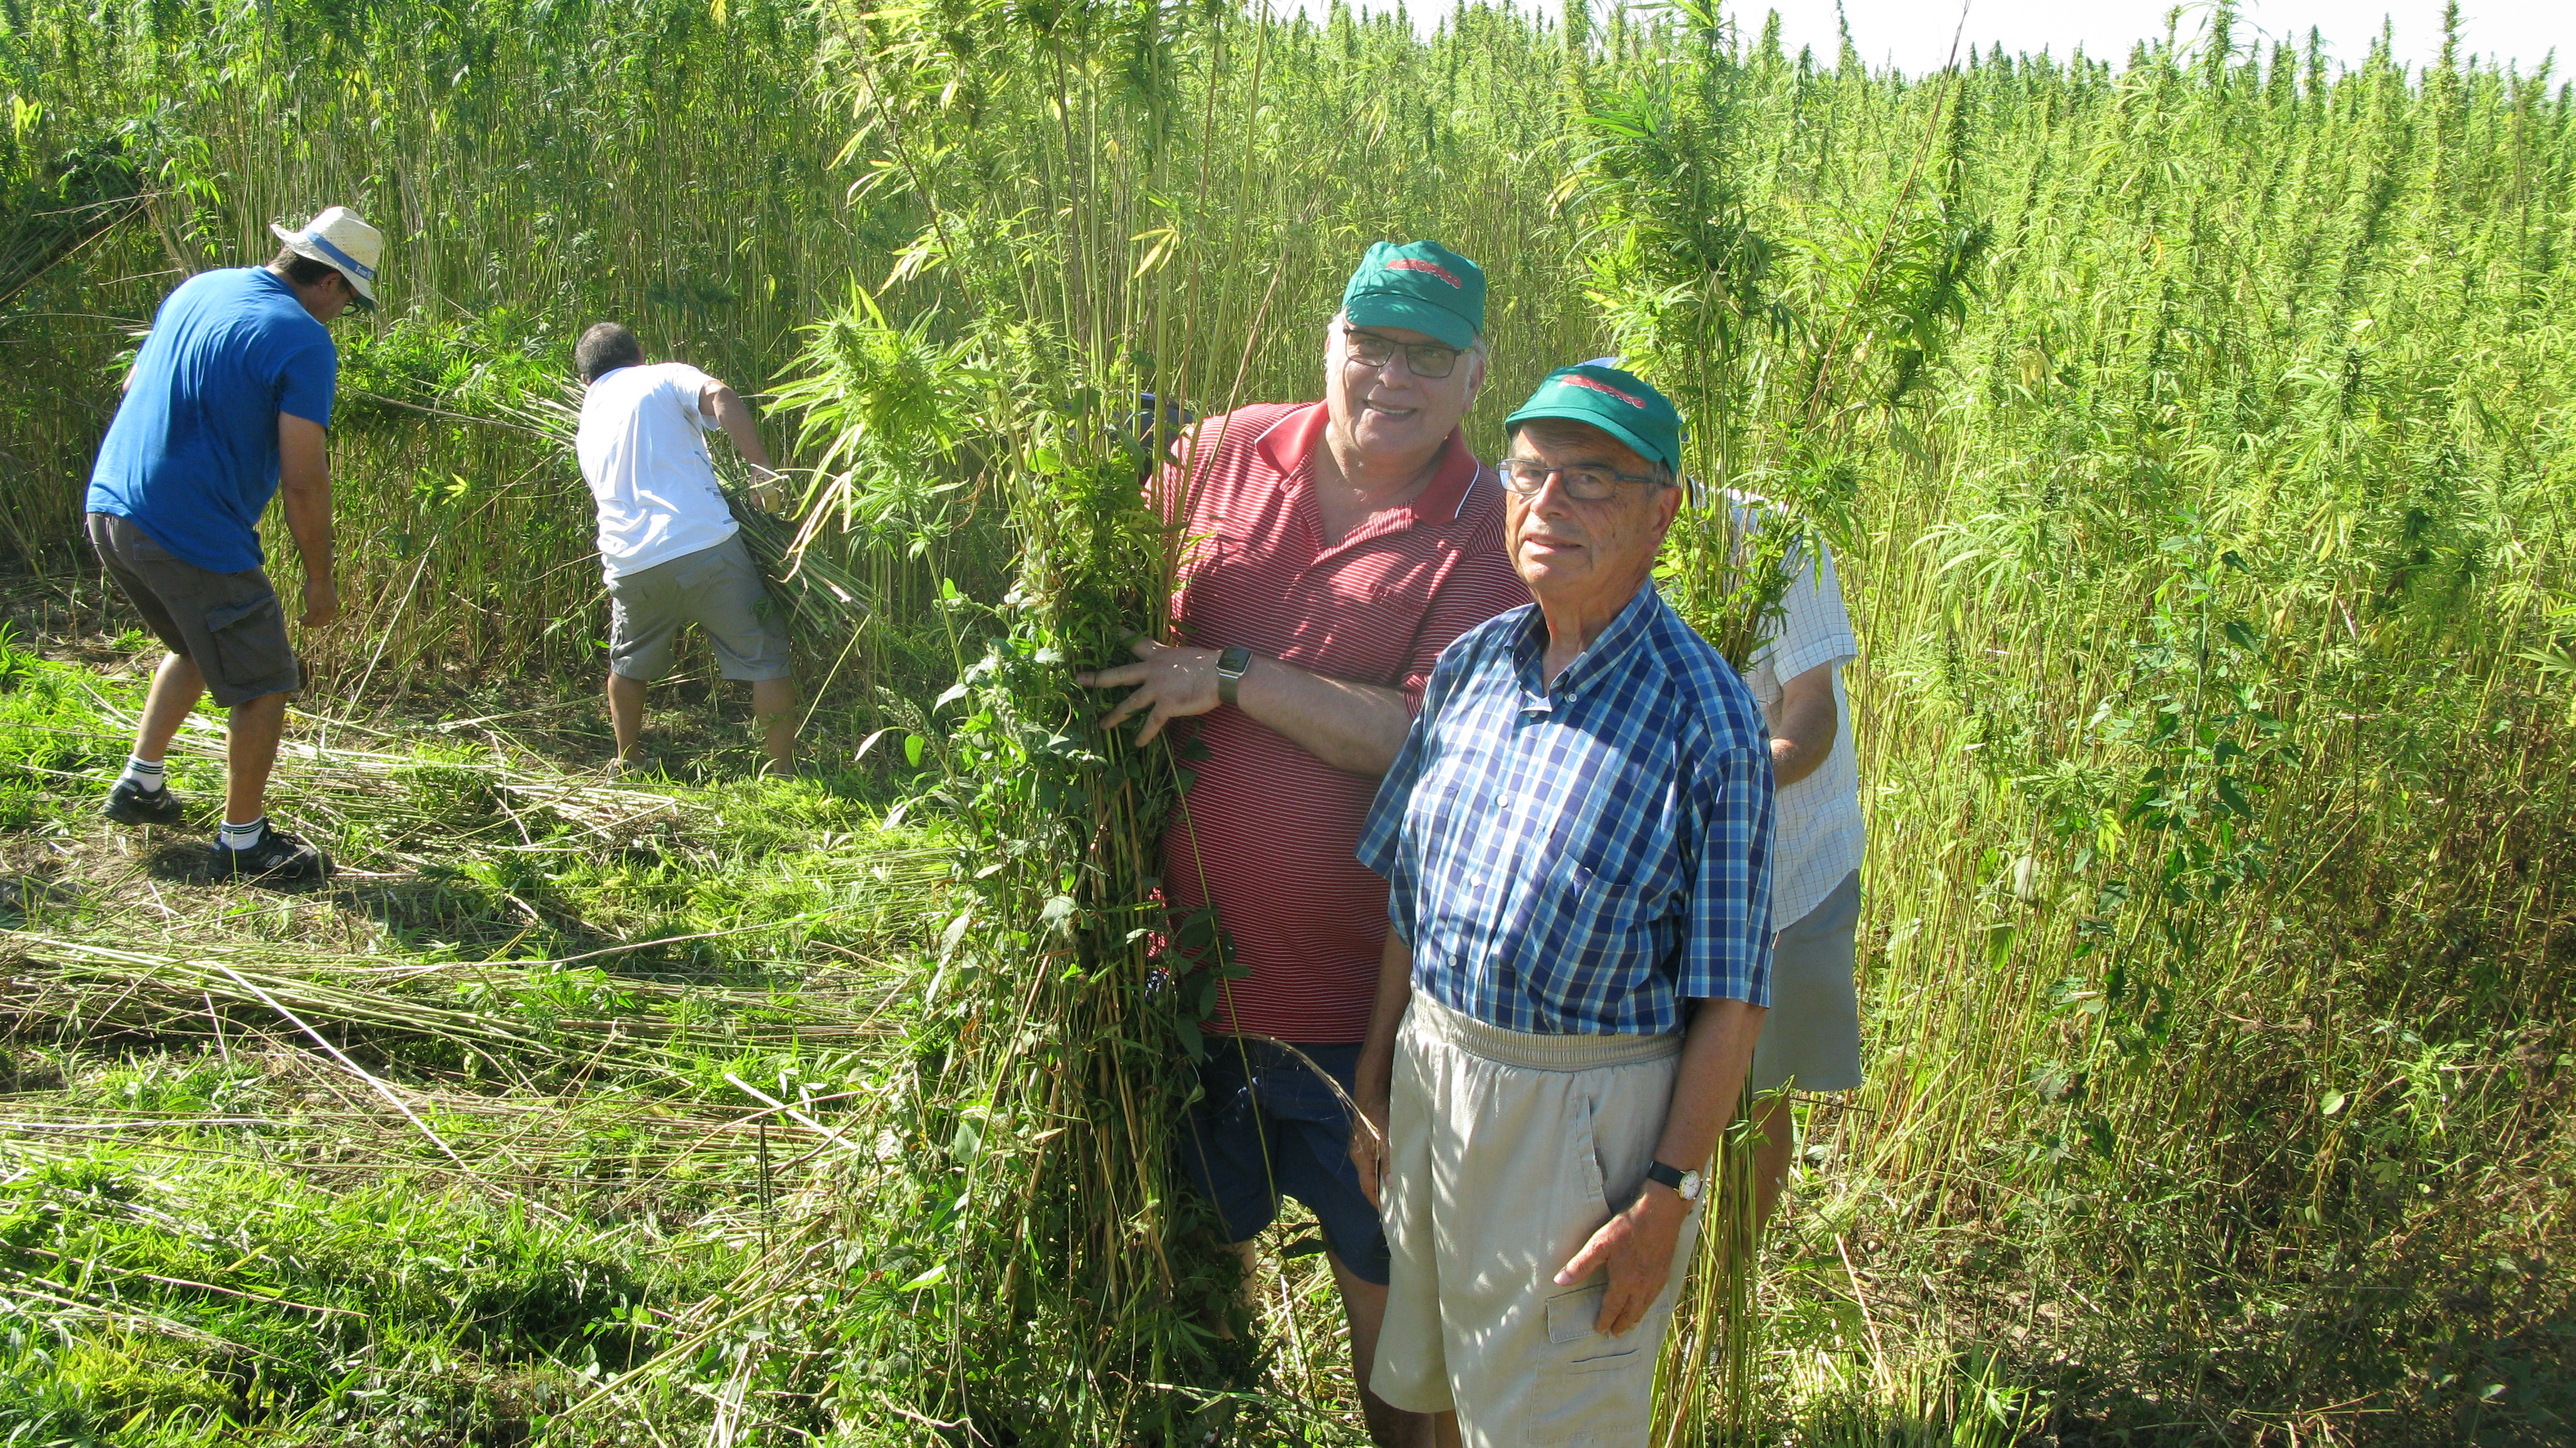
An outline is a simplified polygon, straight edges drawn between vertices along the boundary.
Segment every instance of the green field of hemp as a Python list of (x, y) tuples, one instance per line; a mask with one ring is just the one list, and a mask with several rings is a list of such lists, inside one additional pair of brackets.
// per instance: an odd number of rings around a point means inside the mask
[[(1154, 837), (1190, 762), (1100, 730), (1070, 674), (1162, 617), (1172, 544), (1137, 498), (1139, 395), (1206, 413), (1316, 393), (1318, 331), (1368, 241), (1436, 236), (1489, 273), (1494, 374), (1468, 434), (1492, 458), (1505, 409), (1553, 365), (1616, 351), (1684, 406), (1694, 474), (1770, 497), (1836, 546), (1864, 653), (1850, 674), (1871, 830), (1861, 948), (1869, 1085), (1802, 1111), (1802, 1172), (1756, 1263), (1714, 1255), (1665, 1366), (1670, 1443), (2558, 1444), (2576, 1431), (2576, 145), (2576, 87), (2446, 50), (2428, 67), (2253, 42), (2226, 4), (2119, 59), (1974, 54), (1929, 75), (1782, 49), (1757, 10), (1599, 6), (1312, 22), (1228, 4), (1054, 0), (10, 0), (0, 27), (0, 1213), (0, 1444), (1361, 1444), (1327, 1271), (1293, 1223), (1240, 1284), (1164, 1147), (1200, 1019), (1200, 982), (1157, 983), (1153, 897)], [(350, 203), (388, 233), (386, 306), (345, 324), (333, 454), (348, 620), (304, 639), (311, 679), (278, 771), (277, 812), (347, 867), (307, 892), (209, 887), (176, 841), (99, 821), (156, 650), (77, 546), (82, 486), (139, 332), (184, 274), (264, 259), (268, 222)], [(699, 651), (657, 722), (660, 769), (610, 779), (594, 693), (607, 622), (569, 430), (571, 339), (605, 315), (752, 394), (804, 497), (756, 538), (795, 620), (816, 775), (755, 784), (751, 730)], [(1730, 649), (1759, 629), (1763, 590), (1714, 511), (1684, 514), (1665, 592)], [(211, 714), (172, 753), (175, 784), (205, 800), (222, 767)]]

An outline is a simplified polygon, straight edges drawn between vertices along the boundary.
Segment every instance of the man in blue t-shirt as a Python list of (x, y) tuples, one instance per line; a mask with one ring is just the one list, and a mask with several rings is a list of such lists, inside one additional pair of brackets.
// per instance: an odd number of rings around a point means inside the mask
[(164, 781), (163, 754), (183, 721), (206, 693), (230, 712), (226, 806), (209, 862), (216, 877), (322, 878), (331, 868), (319, 850), (267, 823), (262, 802), (282, 731), (287, 699), (302, 683), (280, 601), (265, 572), (256, 527), (271, 498), (283, 490), (285, 519), (304, 567), (302, 626), (323, 627), (338, 616), (326, 443), (338, 358), (326, 325), (353, 303), (371, 310), (382, 235), (345, 208), (332, 207), (295, 233), (273, 226), (284, 247), (266, 267), (211, 271), (186, 281), (165, 300), (131, 370), (123, 401), (99, 451), (86, 500), (88, 533), (105, 569), (167, 648), (143, 711), (134, 751), (103, 808), (109, 818), (128, 823), (176, 824), (184, 811)]

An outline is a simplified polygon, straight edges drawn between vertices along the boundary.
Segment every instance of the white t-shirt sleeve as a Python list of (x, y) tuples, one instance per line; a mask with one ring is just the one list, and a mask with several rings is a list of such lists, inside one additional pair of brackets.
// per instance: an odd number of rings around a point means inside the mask
[(692, 423), (705, 430), (715, 430), (719, 423), (703, 409), (702, 400), (705, 390), (716, 383), (716, 379), (697, 369), (680, 364), (672, 364), (667, 370), (663, 384), (672, 400)]
[(1834, 739), (1825, 759), (1807, 777), (1778, 788), (1774, 821), (1773, 920), (1776, 929), (1806, 916), (1862, 863), (1865, 840), (1851, 707), (1838, 667), (1857, 659), (1857, 643), (1829, 553), (1811, 539), (1802, 540), (1798, 556), (1807, 562), (1792, 579), (1775, 625), (1778, 634), (1756, 659), (1747, 679), (1770, 720), (1784, 697), (1786, 682), (1829, 665), (1836, 668), (1829, 678), (1836, 715)]

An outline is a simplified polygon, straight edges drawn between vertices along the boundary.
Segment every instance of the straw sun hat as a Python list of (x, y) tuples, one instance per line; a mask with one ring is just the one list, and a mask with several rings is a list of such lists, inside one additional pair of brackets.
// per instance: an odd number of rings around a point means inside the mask
[(348, 280), (361, 304), (372, 311), (376, 302), (373, 285), (383, 246), (383, 234), (343, 206), (332, 206), (312, 218), (301, 231), (291, 231), (271, 223), (271, 229), (285, 246), (299, 255), (332, 266)]

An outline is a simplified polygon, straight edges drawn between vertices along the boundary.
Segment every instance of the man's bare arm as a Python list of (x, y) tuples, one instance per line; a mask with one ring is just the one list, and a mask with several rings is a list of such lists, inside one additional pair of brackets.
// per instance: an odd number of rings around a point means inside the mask
[(1818, 665), (1785, 682), (1772, 726), (1771, 750), (1775, 787), (1786, 787), (1812, 774), (1828, 759), (1839, 731), (1840, 720), (1833, 687), (1834, 664)]
[(1255, 656), (1238, 686), (1238, 704), (1255, 719), (1276, 730), (1334, 768), (1371, 777), (1383, 777), (1401, 749), (1413, 719), (1404, 694), (1399, 690), (1362, 684), (1307, 671), (1271, 658)]
[(1348, 1152), (1358, 1170), (1362, 1189), (1373, 1208), (1380, 1205), (1386, 1153), (1386, 1137), (1396, 1036), (1411, 996), (1412, 953), (1408, 944), (1390, 929), (1382, 955), (1380, 977), (1367, 1033), (1354, 1072), (1354, 1100), (1359, 1108)]
[[(1737, 1000), (1700, 1000), (1691, 1019), (1655, 1159), (1684, 1171), (1704, 1169), (1713, 1155), (1721, 1132), (1733, 1116), (1765, 1011)], [(1665, 1284), (1689, 1207), (1671, 1187), (1648, 1181), (1635, 1201), (1602, 1226), (1554, 1278), (1559, 1285), (1571, 1286), (1606, 1267), (1609, 1282), (1596, 1320), (1600, 1331), (1623, 1334), (1641, 1322)]]
[[(1373, 777), (1385, 774), (1402, 745), (1412, 719), (1402, 692), (1322, 675), (1256, 655), (1238, 685), (1238, 707), (1336, 769)], [(1140, 662), (1076, 676), (1084, 687), (1137, 686), (1106, 717), (1104, 727), (1113, 727), (1141, 711), (1152, 710), (1138, 740), (1149, 743), (1172, 718), (1205, 714), (1218, 706), (1217, 650), (1140, 641), (1133, 648)]]
[(305, 627), (321, 627), (335, 620), (340, 611), (335, 578), (331, 486), (328, 471), (326, 430), (320, 423), (281, 412), (278, 421), (281, 497), (284, 514), (304, 570), (303, 610), (298, 622)]
[(1737, 1000), (1720, 999), (1699, 1001), (1690, 1022), (1663, 1133), (1659, 1139), (1655, 1158), (1686, 1171), (1703, 1169), (1712, 1157), (1725, 1126), (1732, 1120), (1766, 1010)]
[(752, 412), (736, 391), (726, 384), (712, 381), (701, 390), (700, 407), (702, 414), (715, 421), (753, 470), (755, 503), (763, 507), (774, 506), (774, 496), (764, 496), (777, 480)]

